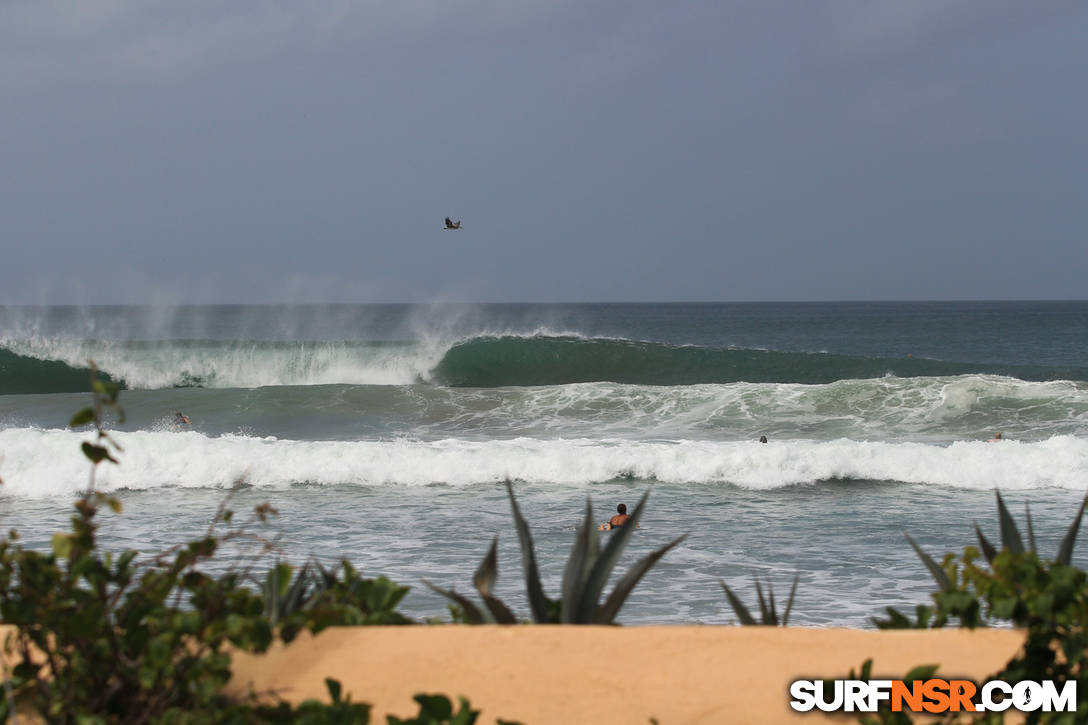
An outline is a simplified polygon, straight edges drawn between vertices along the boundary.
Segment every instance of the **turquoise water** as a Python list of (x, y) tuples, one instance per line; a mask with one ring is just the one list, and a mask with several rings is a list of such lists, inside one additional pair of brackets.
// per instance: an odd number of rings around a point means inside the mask
[[(113, 426), (125, 450), (121, 465), (100, 471), (99, 486), (119, 493), (126, 510), (106, 527), (119, 543), (150, 552), (198, 534), (231, 488), (237, 511), (267, 500), (280, 510), (275, 529), (287, 559), (348, 557), (370, 574), (382, 573), (414, 585), (405, 607), (416, 616), (441, 615), (445, 604), (418, 584), (420, 577), (469, 591), (472, 573), (493, 535), (500, 535), (500, 594), (524, 612), (518, 553), (503, 482), (510, 479), (533, 526), (545, 577), (553, 595), (587, 495), (592, 496), (600, 519), (652, 488), (648, 514), (625, 558), (629, 562), (685, 531), (691, 536), (648, 575), (621, 614), (624, 623), (726, 622), (731, 620), (718, 579), (754, 600), (753, 575), (769, 578), (784, 595), (795, 572), (801, 577), (793, 619), (799, 624), (863, 626), (885, 606), (924, 602), (932, 585), (902, 536), (906, 530), (935, 554), (971, 544), (975, 518), (997, 536), (992, 488), (999, 487), (1018, 511), (1028, 500), (1042, 550), (1055, 548), (1088, 484), (1088, 302), (1053, 303), (720, 304), (106, 308), (0, 308), (0, 525), (18, 528), (33, 545), (46, 546), (88, 476), (77, 446), (88, 434), (63, 428), (72, 412), (86, 403), (87, 359), (125, 386), (126, 423)], [(180, 430), (172, 423), (174, 410), (184, 411), (193, 424)]]

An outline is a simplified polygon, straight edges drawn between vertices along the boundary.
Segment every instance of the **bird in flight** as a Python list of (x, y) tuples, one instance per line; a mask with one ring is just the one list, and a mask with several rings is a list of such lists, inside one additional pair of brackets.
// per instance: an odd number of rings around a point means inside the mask
[(461, 220), (459, 220), (455, 223), (451, 221), (450, 217), (445, 217), (445, 230), (454, 230), (461, 229)]

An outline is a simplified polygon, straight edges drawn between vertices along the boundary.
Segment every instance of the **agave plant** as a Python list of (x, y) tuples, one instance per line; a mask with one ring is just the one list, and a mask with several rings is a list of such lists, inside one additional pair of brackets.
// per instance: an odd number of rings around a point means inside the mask
[(383, 577), (364, 579), (346, 559), (341, 561), (340, 569), (327, 570), (320, 562), (311, 559), (295, 573), (293, 567), (284, 562), (278, 562), (267, 574), (263, 582), (258, 582), (264, 601), (264, 614), (272, 625), (280, 628), (281, 638), (290, 642), (304, 626), (315, 633), (329, 625), (410, 624), (411, 620), (395, 610), (409, 589)]
[(282, 619), (304, 609), (314, 594), (311, 584), (316, 588), (320, 586), (320, 580), (312, 574), (309, 561), (294, 575), (293, 566), (281, 561), (275, 564), (266, 575), (261, 587), (264, 603), (264, 614), (273, 626), (279, 624)]
[[(582, 624), (613, 624), (616, 616), (632, 590), (651, 567), (668, 551), (687, 537), (683, 535), (642, 558), (618, 581), (610, 595), (601, 603), (603, 591), (624, 547), (638, 524), (649, 493), (644, 494), (625, 525), (614, 531), (605, 546), (601, 547), (597, 528), (594, 522), (591, 502), (587, 499), (584, 519), (577, 531), (563, 575), (561, 599), (553, 600), (545, 595), (540, 579), (533, 543), (528, 524), (519, 508), (511, 486), (507, 481), (506, 486), (519, 539), (528, 598), (533, 622), (540, 623)], [(474, 575), (473, 584), (485, 605), (484, 610), (455, 591), (441, 588), (425, 580), (427, 586), (453, 601), (463, 609), (467, 621), (472, 624), (493, 623), (514, 625), (518, 621), (509, 608), (491, 592), (497, 577), (497, 536)]]
[(768, 582), (768, 596), (765, 600), (758, 576), (755, 580), (756, 589), (760, 612), (760, 618), (757, 622), (748, 609), (723, 580), (718, 580), (729, 602), (741, 624), (747, 626), (756, 625), (779, 626), (787, 626), (789, 615), (792, 607), (799, 578), (797, 574), (793, 581), (787, 603), (780, 622), (777, 614), (773, 588)]
[[(1033, 526), (1029, 507), (1025, 504), (1028, 545), (1027, 550), (1019, 530), (999, 492), (995, 491), (997, 502), (1001, 540), (1001, 550), (1007, 549), (1011, 554), (1021, 554), (1027, 551), (1037, 555)], [(1053, 562), (1062, 565), (1070, 565), (1081, 520), (1088, 502), (1088, 496), (1086, 496), (1059, 547)], [(952, 591), (954, 585), (945, 570), (914, 541), (908, 534), (908, 541), (931, 574), (942, 591)], [(988, 562), (992, 564), (999, 550), (985, 537), (976, 522), (974, 526), (981, 550)]]

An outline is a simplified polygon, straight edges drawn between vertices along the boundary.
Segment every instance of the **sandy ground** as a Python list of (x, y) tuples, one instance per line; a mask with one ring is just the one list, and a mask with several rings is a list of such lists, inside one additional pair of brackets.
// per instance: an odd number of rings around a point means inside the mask
[(421, 692), (468, 696), (473, 707), (484, 711), (478, 722), (492, 725), (499, 716), (529, 725), (646, 724), (653, 718), (661, 725), (804, 722), (856, 722), (858, 718), (830, 717), (819, 712), (795, 713), (789, 707), (788, 685), (793, 680), (843, 677), (870, 656), (874, 661), (873, 675), (897, 679), (918, 664), (941, 664), (938, 676), (957, 676), (978, 681), (998, 670), (1020, 648), (1022, 634), (1007, 630), (876, 631), (754, 627), (447, 626), (332, 628), (315, 637), (303, 636), (286, 648), (281, 645), (263, 655), (234, 655), (235, 675), (229, 687), (235, 693), (272, 690), (291, 702), (326, 696), (325, 677), (338, 678), (353, 700), (373, 703), (372, 722), (384, 722), (387, 712), (404, 717), (418, 712), (411, 695)]

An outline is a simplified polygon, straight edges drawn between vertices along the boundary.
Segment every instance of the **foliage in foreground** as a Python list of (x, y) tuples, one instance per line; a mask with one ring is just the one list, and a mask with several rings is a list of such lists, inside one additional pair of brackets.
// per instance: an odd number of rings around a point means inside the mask
[(327, 570), (318, 561), (307, 562), (294, 574), (294, 568), (284, 562), (278, 562), (260, 583), (264, 605), (263, 614), (278, 631), (284, 642), (291, 642), (303, 628), (316, 633), (329, 626), (392, 625), (413, 624), (412, 620), (396, 610), (397, 605), (409, 591), (409, 587), (399, 585), (383, 576), (373, 579), (363, 578), (348, 560), (341, 560), (339, 569)]
[[(32, 711), (51, 723), (170, 723), (180, 725), (211, 723), (368, 723), (370, 706), (342, 698), (338, 682), (327, 679), (330, 703), (309, 700), (295, 707), (285, 702), (267, 704), (254, 697), (238, 702), (221, 693), (231, 676), (229, 648), (261, 653), (272, 643), (276, 627), (287, 642), (304, 627), (314, 632), (331, 625), (409, 623), (395, 608), (408, 589), (386, 579), (364, 580), (346, 560), (338, 573), (304, 567), (292, 581), (292, 567), (278, 563), (265, 579), (265, 588), (249, 586), (248, 576), (236, 569), (215, 577), (201, 569), (226, 543), (244, 538), (271, 547), (245, 527), (234, 528), (232, 511), (221, 508), (206, 536), (144, 560), (132, 549), (117, 555), (102, 551), (98, 535), (98, 516), (102, 505), (120, 513), (120, 501), (94, 490), (95, 471), (102, 462), (116, 463), (121, 447), (102, 426), (103, 413), (111, 409), (123, 420), (118, 384), (93, 376), (94, 403), (73, 416), (70, 426), (94, 425), (97, 440), (81, 444), (91, 465), (88, 491), (76, 503), (70, 532), (56, 534), (47, 554), (22, 547), (14, 530), (0, 541), (0, 621), (12, 627), (3, 641), (5, 659), (3, 691), (0, 695), (0, 722)], [(389, 723), (469, 725), (477, 718), (464, 699), (456, 714), (444, 696), (419, 696), (420, 714), (410, 721), (389, 717)], [(276, 511), (264, 504), (255, 508), (254, 521), (263, 522)], [(226, 535), (214, 536), (215, 525), (228, 527)]]
[[(981, 550), (969, 545), (959, 557), (948, 553), (940, 565), (908, 537), (910, 543), (936, 581), (939, 589), (933, 596), (935, 606), (918, 605), (915, 619), (888, 607), (888, 619), (873, 619), (880, 629), (942, 627), (952, 619), (969, 628), (1005, 622), (1026, 630), (1025, 644), (1003, 669), (989, 678), (1014, 682), (1026, 680), (1054, 680), (1060, 689), (1067, 681), (1076, 681), (1078, 693), (1088, 693), (1088, 574), (1070, 563), (1088, 496), (1081, 504), (1053, 560), (1038, 557), (1029, 511), (1027, 516), (1028, 546), (998, 492), (997, 501), (1002, 544), (1000, 551), (975, 527)], [(1027, 713), (1027, 723), (1088, 722), (1088, 698), (1081, 696), (1076, 713)], [(999, 713), (990, 713), (985, 722), (1001, 722)]]
[(723, 580), (719, 580), (719, 584), (723, 589), (729, 602), (741, 624), (747, 626), (763, 625), (768, 626), (787, 626), (799, 579), (799, 575), (795, 575), (784, 611), (780, 621), (777, 613), (773, 587), (768, 583), (768, 598), (764, 597), (759, 579), (755, 578), (755, 583), (760, 613), (760, 618), (757, 622), (749, 610)]
[[(645, 574), (667, 551), (685, 539), (686, 535), (678, 538), (640, 559), (618, 582), (602, 605), (600, 600), (610, 575), (630, 537), (636, 528), (649, 493), (643, 495), (627, 523), (612, 533), (607, 544), (601, 549), (598, 532), (593, 519), (591, 502), (587, 499), (584, 519), (578, 530), (563, 574), (561, 599), (554, 600), (546, 596), (541, 583), (532, 539), (528, 525), (517, 504), (511, 485), (507, 481), (506, 486), (512, 509), (521, 548), (523, 566), (532, 618), (535, 623), (584, 624), (613, 624), (616, 616), (630, 593)], [(497, 537), (494, 537), (488, 552), (475, 573), (473, 583), (485, 606), (483, 611), (470, 600), (452, 590), (443, 589), (427, 581), (426, 585), (455, 602), (462, 610), (466, 621), (471, 624), (495, 623), (515, 625), (518, 621), (508, 607), (492, 593), (497, 576)]]

